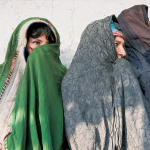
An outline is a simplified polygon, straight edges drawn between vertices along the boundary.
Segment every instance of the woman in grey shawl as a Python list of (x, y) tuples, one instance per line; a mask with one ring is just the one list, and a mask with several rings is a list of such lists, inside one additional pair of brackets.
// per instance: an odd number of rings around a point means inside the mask
[(81, 36), (81, 40), (76, 53), (66, 75), (65, 76), (62, 83), (63, 104), (64, 108), (65, 126), (67, 139), (72, 150), (144, 150), (150, 150), (150, 112), (149, 110), (150, 106), (142, 94), (139, 84), (133, 72), (127, 59), (117, 57), (117, 52), (115, 48), (114, 39), (110, 26), (112, 20), (117, 23), (116, 16), (111, 16), (102, 20), (98, 20), (88, 25)]

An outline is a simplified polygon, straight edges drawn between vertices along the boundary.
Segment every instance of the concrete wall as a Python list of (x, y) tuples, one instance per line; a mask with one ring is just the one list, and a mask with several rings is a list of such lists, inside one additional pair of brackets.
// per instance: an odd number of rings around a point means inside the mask
[(150, 6), (150, 0), (0, 0), (0, 57), (0, 63), (4, 62), (5, 55), (10, 37), (14, 30), (21, 21), (27, 18), (32, 17), (41, 17), (46, 18), (52, 22), (57, 29), (60, 35), (61, 45), (60, 50), (61, 48), (61, 59), (63, 64), (68, 68), (74, 55), (77, 49), (80, 39), (81, 34), (87, 25), (93, 21), (104, 18), (105, 17), (114, 14), (117, 16), (121, 13), (121, 11), (130, 7), (134, 5), (141, 4), (145, 4)]

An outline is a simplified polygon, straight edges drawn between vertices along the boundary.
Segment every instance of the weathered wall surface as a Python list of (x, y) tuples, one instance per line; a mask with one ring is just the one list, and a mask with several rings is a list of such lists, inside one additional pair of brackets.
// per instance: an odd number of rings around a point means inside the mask
[(117, 17), (121, 12), (121, 11), (130, 7), (134, 5), (141, 4), (145, 4), (150, 6), (150, 0), (131, 0), (133, 1), (127, 0), (0, 0), (0, 63), (4, 62), (5, 55), (10, 37), (14, 30), (21, 21), (27, 18), (32, 17), (41, 17), (46, 18), (52, 22), (57, 29), (60, 35), (61, 43), (61, 59), (63, 64), (68, 68), (74, 55), (77, 49), (80, 39), (81, 34), (87, 25), (93, 21), (106, 17), (109, 15), (115, 14)]

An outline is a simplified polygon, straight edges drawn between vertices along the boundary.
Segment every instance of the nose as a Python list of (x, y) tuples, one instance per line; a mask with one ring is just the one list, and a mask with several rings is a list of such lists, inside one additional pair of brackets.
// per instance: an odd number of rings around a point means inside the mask
[(122, 57), (126, 56), (126, 52), (123, 46), (120, 46), (118, 52), (118, 58), (122, 58)]

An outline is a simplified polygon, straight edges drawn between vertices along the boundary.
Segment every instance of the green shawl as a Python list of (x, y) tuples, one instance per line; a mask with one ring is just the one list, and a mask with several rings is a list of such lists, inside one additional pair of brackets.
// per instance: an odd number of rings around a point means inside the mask
[[(8, 124), (7, 133), (5, 137), (4, 148), (6, 149), (13, 150), (34, 149), (38, 150), (42, 149), (47, 150), (57, 150), (61, 149), (62, 142), (63, 138), (63, 113), (61, 91), (61, 81), (66, 72), (66, 68), (61, 64), (59, 57), (60, 52), (59, 49), (60, 43), (58, 34), (55, 28), (50, 24), (57, 39), (57, 43), (53, 44), (46, 44), (38, 47), (31, 53), (25, 66), (21, 71), (23, 77), (19, 77), (21, 82), (17, 83), (19, 88), (17, 89), (17, 93), (18, 94), (14, 95), (15, 99), (15, 106), (12, 105), (13, 110), (9, 118)], [(17, 28), (17, 34), (13, 33), (10, 44), (14, 39), (23, 38), (19, 36), (21, 32), (26, 30), (29, 25), (36, 20), (41, 21), (47, 23), (51, 23), (45, 19), (31, 18), (20, 24)], [(10, 59), (7, 55), (14, 56), (16, 52), (14, 48), (13, 52), (8, 48), (12, 46), (8, 46), (7, 54), (5, 61), (3, 65), (0, 69), (3, 68), (7, 68), (5, 64), (9, 64)], [(9, 88), (11, 82), (11, 78), (16, 75), (16, 79), (18, 76), (18, 74), (12, 74), (20, 71), (20, 67), (17, 67), (17, 70), (14, 66), (10, 79), (5, 89)], [(19, 66), (24, 62), (23, 54), (19, 55), (19, 53), (15, 59), (15, 67), (17, 63), (17, 59), (21, 58), (21, 63), (20, 61)], [(20, 45), (18, 41), (16, 48), (17, 50)], [(10, 70), (10, 64), (12, 67), (11, 59), (8, 71)], [(4, 91), (1, 97), (5, 96), (5, 90)], [(26, 23), (27, 24), (24, 28), (23, 25)], [(14, 86), (10, 89), (13, 90)], [(6, 73), (8, 76), (8, 72)]]

